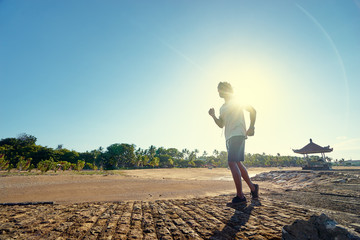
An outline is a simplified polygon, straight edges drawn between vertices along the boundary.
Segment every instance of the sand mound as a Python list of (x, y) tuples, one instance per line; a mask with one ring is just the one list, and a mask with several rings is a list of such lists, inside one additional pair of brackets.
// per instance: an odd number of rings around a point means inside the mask
[(332, 183), (337, 183), (360, 184), (360, 176), (357, 174), (345, 173), (333, 171), (272, 171), (270, 172), (265, 172), (258, 174), (251, 179), (257, 181), (265, 181), (274, 183), (279, 185), (283, 187), (288, 190), (295, 190), (310, 186), (315, 184), (320, 185)]

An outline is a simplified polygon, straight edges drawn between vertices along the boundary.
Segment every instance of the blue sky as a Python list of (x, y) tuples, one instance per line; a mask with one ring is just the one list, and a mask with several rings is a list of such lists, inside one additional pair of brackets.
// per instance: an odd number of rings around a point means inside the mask
[(59, 143), (70, 149), (81, 151), (92, 150), (115, 143), (132, 143), (142, 148), (147, 148), (151, 145), (169, 147), (196, 149), (210, 153), (215, 149), (225, 150), (225, 143), (221, 128), (217, 128), (207, 112), (210, 107), (215, 107), (217, 115), (223, 102), (218, 96), (216, 87), (219, 81), (228, 81), (233, 85), (240, 101), (253, 105), (258, 112), (255, 136), (247, 140), (246, 152), (289, 155), (296, 155), (290, 150), (304, 147), (311, 137), (315, 143), (324, 146), (330, 145), (335, 150), (328, 155), (333, 158), (360, 159), (360, 80), (360, 0), (316, 1), (76, 1), (40, 1), (2, 0), (0, 4), (0, 138), (14, 137), (23, 132), (36, 136), (40, 145), (56, 148)]

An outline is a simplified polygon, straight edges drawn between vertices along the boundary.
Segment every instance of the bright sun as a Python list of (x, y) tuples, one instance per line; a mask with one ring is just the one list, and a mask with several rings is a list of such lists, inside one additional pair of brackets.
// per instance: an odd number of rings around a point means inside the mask
[[(246, 59), (244, 55), (244, 59), (236, 59), (229, 57), (221, 57), (213, 60), (216, 60), (207, 66), (208, 73), (211, 77), (212, 84), (216, 87), (219, 82), (224, 81), (231, 83), (234, 89), (234, 96), (241, 104), (253, 106), (257, 112), (256, 126), (262, 129), (262, 133), (266, 129), (272, 129), (276, 124), (277, 119), (276, 112), (282, 103), (279, 102), (281, 98), (280, 89), (278, 84), (281, 77), (276, 71), (276, 67), (272, 67), (268, 61), (262, 60), (260, 58)], [(247, 124), (249, 123), (249, 117), (245, 117)]]
[(233, 86), (236, 98), (244, 104), (249, 104), (257, 108), (263, 109), (270, 105), (275, 103), (277, 94), (275, 90), (277, 87), (272, 84), (275, 77), (273, 72), (269, 69), (268, 65), (264, 65), (254, 62), (230, 62), (220, 61), (212, 68), (210, 68), (212, 78), (218, 82), (223, 81), (229, 82)]

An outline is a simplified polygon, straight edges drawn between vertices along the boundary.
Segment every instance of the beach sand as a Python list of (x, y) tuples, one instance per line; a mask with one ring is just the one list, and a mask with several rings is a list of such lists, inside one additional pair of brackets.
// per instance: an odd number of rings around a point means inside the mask
[(248, 202), (244, 207), (226, 205), (236, 193), (229, 169), (214, 168), (216, 169), (154, 169), (121, 171), (119, 175), (81, 175), (65, 173), (29, 176), (5, 176), (0, 178), (0, 203), (50, 201), (55, 204), (0, 206), (0, 239), (154, 239), (281, 239), (282, 227), (292, 223), (297, 219), (308, 220), (311, 215), (324, 213), (352, 231), (360, 233), (360, 207), (358, 203), (360, 196), (360, 169), (337, 169), (333, 171), (302, 171), (298, 168), (287, 169), (271, 168), (249, 169), (249, 174), (254, 177), (254, 181), (260, 185), (261, 197), (256, 201), (251, 201), (248, 188), (244, 186), (245, 192)]
[[(71, 203), (103, 201), (148, 200), (171, 199), (210, 196), (225, 194), (235, 193), (235, 189), (230, 170), (223, 168), (215, 168), (211, 169), (203, 168), (188, 168), (182, 169), (174, 168), (172, 169), (144, 169), (115, 171), (118, 175), (110, 175), (113, 172), (109, 171), (109, 175), (79, 175), (58, 172), (57, 174), (53, 174), (25, 176), (8, 176), (0, 178), (0, 203), (13, 202), (25, 202), (52, 201), (56, 203)], [(266, 172), (279, 168), (249, 168), (249, 175), (254, 176), (259, 173)], [(244, 185), (245, 192), (249, 192), (249, 189)], [(301, 168), (290, 168), (292, 170)]]

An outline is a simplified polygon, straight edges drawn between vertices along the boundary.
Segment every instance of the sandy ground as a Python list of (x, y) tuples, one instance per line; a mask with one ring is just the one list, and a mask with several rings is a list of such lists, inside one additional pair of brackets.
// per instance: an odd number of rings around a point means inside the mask
[[(144, 169), (136, 170), (131, 170), (123, 171), (124, 175), (129, 176), (142, 178), (161, 179), (166, 179), (189, 180), (223, 180), (232, 181), (232, 178), (230, 170), (226, 168), (215, 168), (211, 169), (203, 168), (189, 168), (185, 169), (181, 168), (176, 168), (172, 169), (154, 169), (142, 170)], [(254, 176), (257, 174), (264, 172), (268, 172), (276, 170), (280, 170), (280, 168), (248, 168), (248, 173), (250, 177)], [(286, 170), (299, 170), (302, 168), (286, 168)]]
[[(52, 201), (56, 203), (71, 203), (103, 201), (148, 200), (168, 199), (210, 196), (233, 193), (235, 192), (230, 170), (225, 168), (179, 169), (151, 169), (125, 170), (120, 172), (121, 175), (78, 175), (64, 174), (60, 173), (49, 175), (17, 176), (6, 176), (0, 178), (0, 203), (23, 202)], [(279, 170), (279, 168), (250, 168), (249, 173), (250, 177), (262, 172), (268, 172), (272, 170)], [(248, 187), (244, 186), (245, 192), (249, 192)], [(291, 168), (290, 170), (297, 170), (300, 168)]]
[(302, 171), (298, 168), (292, 169), (248, 169), (254, 181), (260, 185), (260, 200), (251, 200), (247, 187), (245, 192), (248, 202), (242, 206), (228, 206), (234, 194), (234, 186), (228, 169), (160, 169), (123, 171), (117, 175), (79, 175), (68, 173), (28, 176), (8, 176), (0, 177), (0, 202), (54, 201), (56, 204), (20, 205), (0, 205), (0, 239), (152, 239), (281, 239), (283, 226), (291, 224), (296, 220), (307, 220), (313, 215), (319, 215), (324, 213), (360, 237), (360, 206), (358, 202), (360, 195), (360, 168), (337, 168), (333, 171)]

